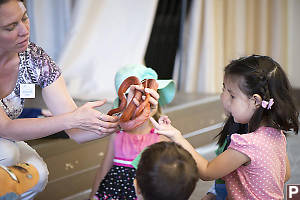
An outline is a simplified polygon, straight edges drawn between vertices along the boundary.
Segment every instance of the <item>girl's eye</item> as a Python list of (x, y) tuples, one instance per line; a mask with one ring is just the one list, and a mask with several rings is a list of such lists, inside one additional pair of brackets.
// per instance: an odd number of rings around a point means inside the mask
[(235, 98), (232, 94), (231, 97), (233, 100)]

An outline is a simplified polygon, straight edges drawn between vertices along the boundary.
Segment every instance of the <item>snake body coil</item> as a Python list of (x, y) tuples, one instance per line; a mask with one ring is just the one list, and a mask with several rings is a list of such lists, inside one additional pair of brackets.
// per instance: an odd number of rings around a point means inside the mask
[[(119, 119), (119, 123), (122, 129), (125, 130), (131, 130), (135, 128), (145, 122), (150, 116), (150, 111), (151, 113), (149, 98), (150, 100), (150, 95), (149, 93), (142, 92), (138, 90), (135, 90), (135, 92), (134, 96), (131, 100), (127, 106), (127, 100), (125, 96), (125, 93), (130, 86), (133, 85), (138, 85), (143, 84), (144, 88), (148, 88), (152, 89), (157, 90), (158, 86), (158, 84), (155, 79), (143, 79), (142, 84), (138, 78), (134, 76), (131, 76), (124, 80), (120, 86), (118, 91), (118, 95), (120, 100), (120, 106), (117, 108), (113, 109), (108, 112), (108, 115), (113, 115), (113, 114), (122, 112), (122, 114), (120, 118)], [(133, 101), (133, 98), (137, 99), (140, 103), (138, 107)], [(146, 96), (145, 100), (141, 99), (143, 94)]]

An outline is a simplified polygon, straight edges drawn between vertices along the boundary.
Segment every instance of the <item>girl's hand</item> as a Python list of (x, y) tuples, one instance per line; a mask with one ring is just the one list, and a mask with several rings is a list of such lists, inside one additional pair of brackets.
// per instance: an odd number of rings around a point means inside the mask
[(174, 141), (176, 141), (179, 139), (177, 138), (182, 138), (182, 135), (179, 130), (178, 130), (171, 125), (171, 123), (170, 119), (166, 116), (163, 116), (159, 118), (158, 122), (156, 122), (154, 118), (151, 117), (150, 119), (155, 128), (155, 132), (159, 134), (163, 135), (169, 138)]
[[(145, 88), (145, 92), (149, 93), (150, 94), (150, 98), (149, 101), (151, 105), (151, 108), (156, 108), (158, 106), (158, 102), (159, 96), (158, 92), (153, 89), (147, 88)], [(141, 97), (144, 98), (146, 97)]]
[[(134, 95), (135, 94), (135, 90), (138, 90), (143, 92), (145, 89), (145, 93), (146, 92), (150, 94), (150, 98), (149, 101), (151, 105), (151, 108), (154, 108), (158, 106), (158, 102), (159, 96), (158, 92), (152, 89), (148, 88), (146, 88), (144, 89), (143, 85), (132, 85), (130, 88), (128, 95), (128, 99), (131, 99)], [(133, 99), (134, 103), (138, 106), (139, 106), (139, 101), (135, 99)], [(146, 97), (144, 96), (142, 96), (142, 98), (144, 101)]]
[(99, 107), (103, 105), (106, 101), (107, 100), (102, 101), (88, 102), (71, 113), (72, 117), (72, 124), (70, 128), (76, 128), (83, 129), (85, 130), (94, 132), (100, 135), (109, 133), (113, 133), (117, 131), (119, 129), (118, 122), (118, 117), (116, 116), (110, 116), (100, 112), (94, 108)]
[[(135, 95), (135, 91), (138, 90), (142, 92), (143, 92), (144, 88), (142, 84), (140, 85), (131, 85), (128, 93), (127, 100), (127, 105)], [(139, 102), (135, 97), (133, 100), (133, 102), (137, 105), (135, 106), (139, 106), (140, 103)]]

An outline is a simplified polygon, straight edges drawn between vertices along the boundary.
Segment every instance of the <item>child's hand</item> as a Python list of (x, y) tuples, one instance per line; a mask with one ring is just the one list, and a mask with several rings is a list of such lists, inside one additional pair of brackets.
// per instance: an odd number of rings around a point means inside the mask
[(159, 119), (158, 123), (161, 124), (171, 125), (171, 120), (167, 117), (169, 116), (161, 116)]
[(171, 123), (170, 119), (166, 116), (163, 116), (159, 118), (158, 122), (156, 122), (154, 118), (151, 117), (150, 119), (155, 128), (156, 133), (163, 135), (170, 138), (171, 140), (176, 141), (177, 138), (182, 137), (182, 136), (179, 130), (178, 130), (171, 125)]
[[(145, 92), (149, 93), (150, 94), (150, 98), (149, 101), (151, 105), (151, 108), (156, 108), (158, 105), (159, 94), (158, 93), (156, 90), (148, 88), (145, 88)], [(141, 97), (144, 98), (146, 97)]]
[[(142, 84), (140, 85), (131, 85), (128, 93), (127, 100), (127, 105), (135, 95), (136, 90), (138, 90), (142, 92), (144, 89), (143, 85)], [(134, 98), (133, 101), (136, 105), (136, 106), (140, 106), (138, 105), (140, 104), (138, 99)]]
[[(151, 108), (154, 108), (158, 106), (158, 102), (159, 96), (158, 92), (153, 89), (147, 88), (144, 89), (143, 85), (131, 85), (130, 88), (128, 95), (128, 99), (130, 100), (134, 97), (135, 91), (136, 90), (142, 91), (142, 93), (145, 89), (145, 92), (149, 93), (150, 95), (149, 101), (151, 105)], [(134, 98), (133, 101), (136, 105), (137, 107), (140, 104), (138, 100)], [(146, 97), (144, 96), (142, 96), (142, 98), (144, 101)]]

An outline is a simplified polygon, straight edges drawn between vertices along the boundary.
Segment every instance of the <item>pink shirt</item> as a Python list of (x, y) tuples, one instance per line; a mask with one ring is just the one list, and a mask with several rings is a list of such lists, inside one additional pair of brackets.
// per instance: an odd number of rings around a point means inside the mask
[(114, 142), (114, 153), (115, 155), (114, 160), (114, 164), (121, 165), (119, 166), (133, 167), (130, 162), (132, 161), (136, 158), (138, 154), (148, 146), (155, 143), (159, 142), (159, 136), (156, 132), (155, 134), (153, 128), (149, 133), (145, 134), (130, 134), (124, 131), (117, 132)]
[(251, 159), (251, 163), (246, 166), (241, 166), (237, 169), (223, 178), (225, 180), (229, 199), (269, 200), (276, 199), (280, 200), (284, 198), (283, 190), (286, 171), (286, 139), (282, 131), (268, 127), (260, 127), (259, 129), (251, 133), (242, 135), (236, 134), (232, 134), (231, 139), (230, 148), (245, 154)]

